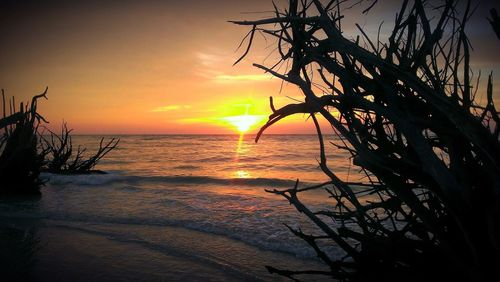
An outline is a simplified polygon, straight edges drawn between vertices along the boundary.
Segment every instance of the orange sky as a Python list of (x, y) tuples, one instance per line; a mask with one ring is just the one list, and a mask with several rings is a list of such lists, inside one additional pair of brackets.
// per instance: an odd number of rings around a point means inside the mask
[[(263, 123), (269, 113), (268, 97), (273, 95), (277, 106), (293, 101), (286, 96), (301, 98), (300, 93), (292, 86), (285, 87), (279, 94), (280, 81), (269, 77), (251, 66), (251, 62), (262, 62), (270, 51), (263, 40), (259, 40), (248, 58), (235, 67), (231, 65), (243, 51), (235, 52), (236, 48), (247, 29), (227, 23), (230, 19), (260, 18), (261, 14), (242, 14), (242, 12), (269, 11), (272, 3), (266, 0), (256, 1), (76, 1), (52, 0), (41, 3), (37, 1), (3, 1), (0, 5), (0, 85), (9, 94), (25, 100), (49, 86), (49, 100), (41, 102), (40, 111), (56, 129), (64, 119), (78, 133), (114, 134), (119, 133), (234, 133), (235, 129), (225, 117), (244, 114), (253, 115)], [(480, 42), (481, 38), (492, 38), (492, 30), (477, 26), (486, 26), (486, 9), (480, 9), (476, 26), (472, 23), (473, 35), (479, 42), (476, 46), (480, 51), (475, 63), (487, 72), (494, 69), (500, 78), (499, 59), (494, 48)], [(310, 122), (305, 122), (305, 116), (298, 116), (284, 121), (269, 132), (278, 133), (296, 133), (313, 132)], [(388, 18), (387, 22), (391, 23), (395, 10), (381, 5), (374, 20), (377, 28), (380, 19)], [(499, 4), (486, 2), (491, 8)], [(364, 18), (360, 24), (370, 24)]]

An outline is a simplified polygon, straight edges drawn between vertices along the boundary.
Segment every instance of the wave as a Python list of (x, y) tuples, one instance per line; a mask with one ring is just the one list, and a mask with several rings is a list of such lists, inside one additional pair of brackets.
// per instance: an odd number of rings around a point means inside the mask
[(124, 234), (118, 231), (103, 230), (99, 228), (83, 226), (76, 226), (69, 223), (54, 223), (52, 226), (76, 231), (99, 236), (103, 236), (109, 240), (127, 244), (135, 244), (154, 251), (162, 253), (169, 256), (181, 257), (185, 259), (193, 260), (203, 264), (208, 264), (214, 267), (221, 269), (225, 272), (229, 272), (233, 275), (241, 278), (246, 281), (266, 281), (260, 279), (253, 275), (250, 271), (246, 270), (239, 265), (236, 265), (231, 262), (221, 258), (203, 253), (197, 252), (196, 249), (187, 248), (182, 245), (172, 244), (172, 242), (160, 242), (139, 236), (134, 236), (130, 234)]
[[(281, 222), (265, 222), (252, 228), (248, 226), (244, 228), (204, 221), (184, 219), (166, 218), (137, 217), (101, 216), (87, 214), (50, 212), (34, 215), (28, 212), (4, 212), (0, 211), (0, 223), (7, 221), (24, 221), (28, 220), (35, 221), (43, 220), (44, 226), (50, 226), (51, 221), (56, 221), (55, 227), (66, 227), (80, 230), (105, 236), (109, 239), (131, 239), (136, 237), (131, 233), (127, 233), (120, 236), (113, 232), (100, 231), (85, 227), (100, 225), (104, 227), (114, 224), (136, 226), (145, 228), (152, 227), (170, 227), (179, 228), (226, 237), (264, 250), (273, 251), (290, 254), (300, 258), (313, 259), (316, 255), (313, 250), (300, 239), (284, 228)], [(267, 231), (264, 233), (258, 230), (263, 228)], [(334, 257), (341, 257), (338, 254)], [(329, 253), (333, 253), (331, 249)]]
[(234, 159), (234, 157), (222, 156), (208, 156), (210, 157), (206, 157), (198, 159), (197, 160), (198, 162), (207, 163), (212, 163), (225, 162), (229, 162)]
[(201, 168), (199, 166), (191, 165), (180, 165), (178, 166), (174, 166), (173, 169), (184, 170), (192, 170)]
[(116, 174), (112, 173), (108, 174), (92, 175), (61, 175), (46, 173), (42, 174), (42, 178), (46, 179), (50, 184), (57, 185), (65, 184), (86, 185), (103, 185), (117, 183), (125, 183), (129, 184), (142, 183), (154, 183), (177, 184), (214, 184), (227, 186), (234, 185), (267, 187), (292, 187), (295, 183), (295, 181), (275, 178), (219, 178), (207, 176), (185, 176), (181, 175), (175, 176), (147, 176), (125, 175)]

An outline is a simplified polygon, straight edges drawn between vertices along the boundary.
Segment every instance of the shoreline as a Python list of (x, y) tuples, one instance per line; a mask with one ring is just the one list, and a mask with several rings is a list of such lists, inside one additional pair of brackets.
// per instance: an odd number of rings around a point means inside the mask
[[(2, 232), (9, 229), (16, 229), (20, 231), (19, 235), (32, 240), (33, 264), (27, 265), (27, 269), (19, 269), (10, 273), (12, 278), (16, 279), (16, 275), (28, 275), (28, 277), (17, 276), (17, 278), (26, 278), (33, 281), (93, 281), (97, 280), (116, 281), (237, 281), (281, 281), (282, 277), (269, 274), (264, 265), (294, 269), (302, 268), (321, 267), (318, 261), (301, 259), (289, 254), (261, 249), (224, 236), (177, 227), (139, 226), (124, 224), (95, 224), (50, 220), (25, 219), (15, 225), (8, 218), (2, 217), (0, 224)], [(14, 243), (23, 249), (27, 242), (18, 241)], [(25, 236), (33, 233), (31, 238)]]

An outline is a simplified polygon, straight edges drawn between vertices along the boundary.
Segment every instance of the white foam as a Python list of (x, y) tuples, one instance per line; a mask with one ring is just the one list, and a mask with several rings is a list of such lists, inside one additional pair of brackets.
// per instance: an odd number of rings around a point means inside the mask
[(48, 183), (55, 185), (69, 184), (82, 185), (101, 185), (108, 184), (115, 181), (123, 179), (123, 176), (116, 174), (90, 174), (68, 175), (64, 175), (48, 173), (42, 173), (41, 177), (48, 180)]

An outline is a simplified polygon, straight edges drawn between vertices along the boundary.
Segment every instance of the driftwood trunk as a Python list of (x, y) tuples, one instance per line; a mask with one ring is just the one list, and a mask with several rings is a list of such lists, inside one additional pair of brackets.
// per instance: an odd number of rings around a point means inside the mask
[(44, 93), (33, 97), (30, 105), (20, 104), (18, 111), (16, 111), (14, 97), (11, 101), (10, 106), (10, 113), (7, 117), (6, 110), (6, 105), (4, 92), (2, 89), (3, 111), (3, 116), (0, 120), (0, 128), (2, 135), (0, 141), (0, 194), (39, 194), (39, 189), (43, 181), (39, 179), (40, 170), (44, 163), (44, 154), (38, 151), (38, 146), (39, 138), (37, 134), (38, 127), (40, 122), (43, 118), (37, 112), (37, 101), (41, 98), (46, 98), (47, 88)]

